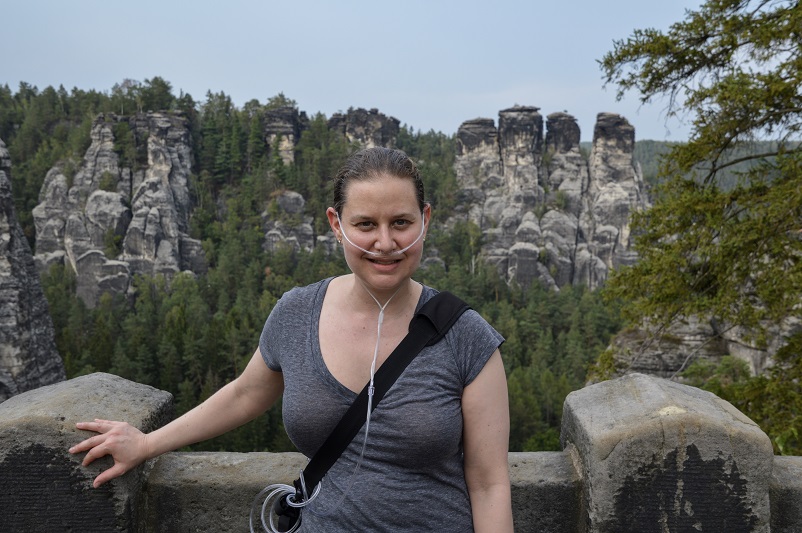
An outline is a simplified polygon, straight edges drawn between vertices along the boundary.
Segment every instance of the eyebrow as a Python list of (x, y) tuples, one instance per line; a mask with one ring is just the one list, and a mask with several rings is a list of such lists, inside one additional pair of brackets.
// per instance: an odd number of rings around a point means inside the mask
[[(349, 222), (369, 220), (373, 220), (377, 217), (368, 215), (360, 214), (355, 214), (347, 218)], [(395, 219), (414, 219), (419, 215), (410, 213), (396, 213), (388, 218)]]

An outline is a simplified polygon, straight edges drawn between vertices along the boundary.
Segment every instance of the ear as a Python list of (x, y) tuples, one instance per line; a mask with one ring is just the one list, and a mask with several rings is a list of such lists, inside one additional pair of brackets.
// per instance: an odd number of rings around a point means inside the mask
[(423, 215), (423, 219), (425, 227), (424, 230), (424, 239), (428, 233), (431, 216), (431, 204), (427, 203), (424, 206)]
[(329, 207), (326, 212), (327, 218), (333, 233), (338, 242), (342, 240), (342, 231), (336, 211), (333, 207)]

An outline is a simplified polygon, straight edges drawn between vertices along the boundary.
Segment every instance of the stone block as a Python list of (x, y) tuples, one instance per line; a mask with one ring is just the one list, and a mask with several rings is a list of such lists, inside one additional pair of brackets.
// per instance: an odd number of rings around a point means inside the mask
[(799, 533), (802, 529), (802, 457), (796, 456), (775, 456), (774, 461), (770, 489), (771, 515), (771, 533)]
[(581, 490), (580, 481), (569, 454), (564, 452), (549, 452), (527, 453), (509, 453), (509, 465), (512, 493), (513, 515), (516, 533), (573, 533), (580, 531), (581, 501)]
[(97, 373), (22, 393), (0, 404), (0, 469), (5, 490), (0, 492), (0, 532), (32, 532), (79, 531), (83, 533), (119, 531), (129, 531), (137, 521), (136, 511), (148, 465), (143, 466), (97, 489), (92, 488), (92, 481), (99, 473), (112, 465), (112, 459), (107, 457), (97, 460), (87, 467), (80, 466), (83, 454), (74, 456), (68, 453), (68, 448), (94, 433), (75, 429), (76, 422), (98, 418), (124, 420), (144, 431), (152, 431), (172, 418), (172, 395), (113, 375)]
[(770, 441), (757, 425), (725, 401), (706, 391), (647, 375), (631, 374), (618, 379), (593, 385), (569, 394), (565, 401), (561, 437), (565, 449), (572, 454), (582, 479), (584, 500), (587, 507), (587, 533), (710, 531), (733, 533), (768, 532), (770, 527), (769, 484), (772, 472), (773, 454)]
[(140, 533), (163, 532), (173, 533), (206, 531), (219, 533), (248, 531), (251, 506), (255, 498), (265, 486), (276, 483), (292, 484), (308, 461), (301, 453), (210, 453), (167, 453), (158, 459), (149, 475), (144, 502), (146, 513), (137, 529)]

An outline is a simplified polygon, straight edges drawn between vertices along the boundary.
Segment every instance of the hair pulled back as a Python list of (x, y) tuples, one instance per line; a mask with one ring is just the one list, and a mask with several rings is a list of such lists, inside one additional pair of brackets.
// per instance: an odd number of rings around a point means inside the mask
[(417, 167), (413, 161), (401, 150), (382, 147), (375, 147), (359, 150), (351, 155), (337, 173), (334, 180), (334, 208), (341, 216), (343, 207), (346, 201), (346, 192), (348, 185), (351, 181), (365, 181), (377, 179), (383, 175), (393, 176), (399, 178), (407, 178), (412, 180), (415, 187), (416, 197), (421, 212), (425, 208), (424, 194), (424, 186)]

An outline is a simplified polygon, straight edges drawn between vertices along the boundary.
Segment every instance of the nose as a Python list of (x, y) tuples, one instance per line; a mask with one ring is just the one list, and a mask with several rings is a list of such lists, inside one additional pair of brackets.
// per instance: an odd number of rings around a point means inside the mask
[(396, 247), (394, 239), (392, 235), (390, 227), (382, 225), (377, 230), (378, 234), (374, 243), (374, 249), (381, 253), (388, 253), (394, 250)]

